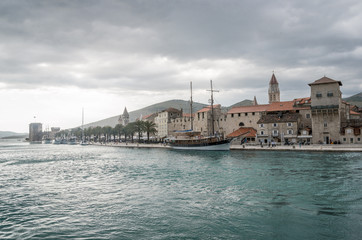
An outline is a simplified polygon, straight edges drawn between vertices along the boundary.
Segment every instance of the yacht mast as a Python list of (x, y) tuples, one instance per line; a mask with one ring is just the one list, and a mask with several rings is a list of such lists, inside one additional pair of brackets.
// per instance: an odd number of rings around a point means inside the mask
[(213, 90), (212, 80), (210, 80), (211, 90), (206, 90), (211, 92), (211, 119), (212, 125), (211, 123), (212, 127), (212, 135), (215, 135), (214, 122), (214, 117), (213, 102), (214, 104), (213, 96), (213, 92), (220, 92), (217, 90)]
[(82, 108), (82, 141), (84, 141), (84, 108)]
[(190, 117), (191, 127), (191, 131), (193, 131), (193, 118), (192, 114), (193, 110), (193, 106), (191, 105), (193, 105), (192, 92), (192, 82), (190, 82), (190, 89), (191, 93), (190, 102)]

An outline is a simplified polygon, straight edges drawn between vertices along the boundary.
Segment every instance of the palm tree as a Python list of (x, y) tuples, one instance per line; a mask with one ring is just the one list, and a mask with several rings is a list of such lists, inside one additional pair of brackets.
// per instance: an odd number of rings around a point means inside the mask
[(131, 136), (131, 141), (133, 142), (134, 133), (136, 132), (135, 127), (135, 122), (134, 122), (127, 124), (123, 129), (123, 131), (125, 135), (125, 139), (127, 139), (127, 136)]
[(114, 129), (117, 135), (118, 135), (118, 139), (121, 140), (121, 134), (122, 136), (124, 126), (121, 124), (117, 124)]
[(142, 137), (142, 134), (144, 131), (145, 130), (144, 123), (143, 121), (138, 120), (134, 123), (135, 131), (136, 132), (138, 133), (138, 142), (140, 142), (140, 138)]
[(147, 134), (147, 139), (148, 143), (149, 141), (150, 134), (155, 134), (157, 131), (156, 126), (157, 126), (154, 122), (146, 121), (144, 123), (144, 130)]

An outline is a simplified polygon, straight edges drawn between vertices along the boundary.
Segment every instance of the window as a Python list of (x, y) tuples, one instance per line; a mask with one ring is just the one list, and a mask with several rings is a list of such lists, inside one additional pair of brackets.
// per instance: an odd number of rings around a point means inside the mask
[(202, 112), (202, 117), (204, 120), (204, 112)]
[(351, 138), (350, 139), (350, 143), (353, 143), (353, 140), (355, 139)]
[(287, 130), (287, 134), (290, 135), (294, 134), (293, 133), (293, 130)]
[(329, 91), (328, 90), (327, 97), (333, 97), (333, 92)]
[(273, 136), (278, 136), (278, 130), (273, 130), (272, 132)]
[(346, 142), (346, 138), (343, 138), (343, 141)]
[(248, 113), (245, 113), (245, 116), (248, 116)]
[(292, 125), (292, 123), (288, 122), (287, 125), (289, 127), (293, 126)]
[(233, 112), (231, 115), (232, 119), (234, 116)]
[(361, 140), (361, 138), (357, 138), (357, 141), (360, 142)]
[(279, 125), (277, 123), (273, 123), (273, 127), (277, 127)]
[(352, 133), (352, 129), (348, 129), (347, 128), (346, 133), (351, 134)]
[(265, 132), (264, 131), (260, 131), (260, 134), (263, 135), (264, 135)]
[(242, 116), (240, 115), (242, 114), (238, 113), (238, 117)]
[(308, 112), (306, 115), (307, 120), (308, 119), (310, 118), (310, 114)]
[(322, 97), (322, 93), (318, 92), (317, 91), (316, 96), (317, 98), (321, 98)]
[(307, 131), (305, 130), (303, 130), (302, 133), (303, 135), (307, 135)]
[(324, 127), (327, 128), (328, 126), (328, 124), (325, 120), (324, 122)]
[(255, 114), (255, 112), (252, 112), (253, 117)]
[(261, 128), (264, 128), (264, 124), (259, 124), (260, 129)]

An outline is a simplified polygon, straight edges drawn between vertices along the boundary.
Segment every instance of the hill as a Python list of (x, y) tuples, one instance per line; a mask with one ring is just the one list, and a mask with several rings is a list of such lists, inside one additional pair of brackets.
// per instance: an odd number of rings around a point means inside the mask
[(0, 131), (0, 138), (7, 138), (12, 137), (10, 138), (16, 137), (14, 138), (18, 137), (20, 138), (24, 136), (28, 136), (28, 134), (26, 133), (17, 133), (9, 131)]
[(228, 110), (234, 107), (246, 106), (250, 106), (253, 105), (253, 101), (251, 100), (246, 99), (242, 101), (234, 104), (230, 106), (227, 108)]
[(360, 93), (359, 93), (350, 97), (342, 99), (349, 103), (355, 105), (359, 106), (357, 107), (362, 107), (362, 92)]
[[(174, 108), (179, 109), (183, 109), (184, 114), (185, 113), (189, 113), (190, 111), (190, 105), (189, 101), (179, 100), (171, 100), (159, 103), (134, 111), (130, 112), (129, 113), (131, 122), (134, 121), (141, 116), (145, 116), (154, 113), (159, 112), (166, 109), (171, 107)], [(115, 116), (98, 121), (87, 124), (84, 125), (85, 128), (99, 126), (103, 127), (105, 126), (109, 126), (114, 127), (118, 122), (120, 115), (116, 115), (118, 116)], [(208, 105), (204, 104), (195, 102), (193, 104), (193, 112), (197, 111)]]

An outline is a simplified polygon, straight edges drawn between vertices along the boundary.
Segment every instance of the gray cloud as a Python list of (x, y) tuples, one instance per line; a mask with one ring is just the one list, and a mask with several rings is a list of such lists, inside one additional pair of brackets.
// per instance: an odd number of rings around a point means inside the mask
[[(161, 89), (169, 91), (182, 88), (190, 80), (207, 84), (209, 79), (219, 81), (218, 86), (225, 90), (240, 89), (266, 88), (271, 75), (271, 70), (275, 70), (282, 89), (293, 91), (297, 88), (303, 88), (308, 92), (307, 84), (325, 75), (344, 82), (344, 95), (353, 94), (362, 90), (360, 82), (362, 57), (362, 6), (359, 0), (335, 1), (241, 1), (236, 0), (216, 1), (197, 0), (189, 1), (143, 1), (137, 0), (119, 1), (29, 1), (0, 1), (0, 82), (11, 88), (24, 88), (44, 86), (75, 86), (83, 88), (110, 88), (133, 91), (145, 90), (154, 91)], [(202, 84), (195, 84), (201, 88)], [(285, 97), (292, 98), (291, 94)]]

